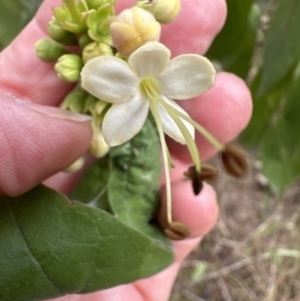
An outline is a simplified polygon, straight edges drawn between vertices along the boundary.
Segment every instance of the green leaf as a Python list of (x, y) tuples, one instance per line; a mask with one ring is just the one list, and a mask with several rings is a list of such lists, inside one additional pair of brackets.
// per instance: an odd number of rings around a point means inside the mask
[(288, 73), (290, 69), (297, 61), (300, 55), (300, 0), (280, 0), (279, 5), (272, 19), (270, 28), (267, 34), (263, 56), (262, 77), (259, 89), (259, 95), (261, 96), (273, 87)]
[(97, 161), (87, 172), (79, 184), (71, 195), (71, 198), (93, 205), (113, 213), (121, 220), (128, 225), (151, 236), (156, 240), (160, 240), (164, 241), (165, 239), (154, 223), (149, 224), (159, 206), (158, 190), (158, 186), (160, 175), (160, 155), (156, 129), (150, 120), (148, 120), (140, 133), (131, 140), (120, 146), (112, 148), (108, 155), (104, 158)]
[(228, 13), (225, 25), (221, 32), (214, 41), (207, 54), (206, 54), (209, 59), (217, 61), (222, 64), (223, 69), (233, 72), (243, 77), (245, 77), (248, 71), (254, 47), (254, 43), (256, 38), (256, 29), (258, 22), (258, 18), (260, 13), (258, 8), (256, 5), (252, 5), (253, 0), (227, 0)]
[(108, 156), (96, 162), (86, 174), (71, 196), (89, 204), (67, 201), (64, 196), (48, 188), (40, 186), (22, 196), (15, 198), (0, 197), (0, 301), (23, 301), (42, 300), (59, 296), (69, 293), (86, 293), (130, 282), (153, 275), (165, 268), (173, 261), (172, 249), (169, 241), (162, 233), (153, 218), (159, 204), (158, 193), (158, 185), (160, 174), (160, 165), (159, 150), (156, 129), (148, 120), (141, 132), (126, 144), (112, 149)]
[(141, 233), (129, 227), (113, 216), (99, 209), (90, 207), (80, 203), (68, 202), (65, 197), (52, 190), (40, 185), (26, 194), (16, 198), (0, 197), (0, 301), (24, 301), (41, 300), (57, 297), (69, 293), (86, 293), (129, 282), (153, 275), (169, 265), (172, 260), (171, 250), (161, 244), (156, 243)]
[(4, 47), (8, 45), (17, 35), (30, 20), (34, 15), (42, 0), (1, 0), (0, 3), (0, 47)]
[[(257, 147), (264, 137), (266, 132), (273, 123), (274, 125), (274, 120), (277, 120), (285, 101), (285, 97), (288, 90), (291, 82), (294, 75), (294, 67), (282, 80), (267, 93), (260, 97), (254, 97), (253, 102), (253, 112), (252, 117), (249, 124), (242, 134), (241, 139), (246, 146), (251, 148)], [(261, 80), (261, 73), (258, 74), (252, 84), (251, 89), (252, 95), (256, 96), (257, 89)]]
[(292, 81), (289, 90), (285, 96), (286, 105), (281, 110), (281, 112), (275, 125), (267, 130), (263, 138), (262, 142), (261, 154), (263, 162), (263, 171), (277, 192), (282, 193), (297, 180), (300, 175), (300, 140), (296, 138), (299, 136), (300, 128), (300, 120), (299, 116), (300, 106), (299, 98), (300, 92), (300, 69), (298, 64)]

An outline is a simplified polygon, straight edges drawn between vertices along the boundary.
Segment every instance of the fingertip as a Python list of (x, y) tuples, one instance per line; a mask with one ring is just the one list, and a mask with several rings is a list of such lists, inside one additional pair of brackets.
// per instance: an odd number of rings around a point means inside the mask
[[(222, 72), (217, 74), (215, 86), (207, 92), (195, 98), (180, 102), (180, 105), (189, 113), (191, 117), (204, 127), (220, 142), (225, 144), (235, 139), (238, 135), (247, 125), (251, 117), (252, 111), (252, 98), (249, 89), (244, 81), (235, 75), (230, 73)], [(202, 160), (206, 160), (214, 155), (218, 151), (200, 134), (196, 132), (196, 142), (199, 149)], [(169, 139), (170, 148), (173, 155), (185, 162), (191, 162), (190, 156), (186, 147), (179, 144)]]
[(222, 28), (225, 22), (227, 11), (226, 2), (223, 0), (200, 0), (196, 1), (182, 1), (180, 13), (174, 22), (162, 26), (161, 40), (168, 48), (172, 49), (172, 56), (177, 56), (181, 54), (190, 53), (204, 54), (207, 50), (215, 37)]
[[(218, 208), (216, 194), (212, 187), (206, 184), (205, 183), (200, 194), (196, 197), (193, 193), (190, 181), (178, 180), (172, 183), (172, 217), (173, 221), (179, 221), (185, 223), (190, 228), (191, 232), (189, 238), (193, 238), (202, 236), (208, 233), (216, 223), (218, 216)], [(167, 228), (168, 225), (166, 209), (165, 194), (164, 188), (162, 188), (162, 195), (163, 201), (158, 214), (158, 220), (163, 228)]]

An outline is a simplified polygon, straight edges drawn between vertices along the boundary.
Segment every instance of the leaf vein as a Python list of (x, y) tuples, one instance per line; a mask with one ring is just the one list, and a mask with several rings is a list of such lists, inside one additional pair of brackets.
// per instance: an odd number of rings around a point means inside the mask
[(37, 259), (33, 253), (29, 245), (25, 235), (21, 228), (19, 223), (9, 203), (5, 197), (5, 200), (13, 218), (22, 237), (26, 245), (29, 252), (37, 266), (39, 266), (41, 271), (51, 284), (56, 288), (63, 294), (65, 294), (59, 286), (48, 276), (40, 262)]

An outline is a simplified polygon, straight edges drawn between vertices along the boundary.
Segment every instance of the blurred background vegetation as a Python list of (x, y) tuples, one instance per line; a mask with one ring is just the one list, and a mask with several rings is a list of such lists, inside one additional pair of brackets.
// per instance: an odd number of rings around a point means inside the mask
[[(246, 147), (252, 167), (247, 178), (238, 183), (224, 174), (221, 181), (214, 183), (219, 195), (220, 205), (220, 219), (213, 232), (204, 239), (202, 246), (185, 261), (179, 278), (175, 285), (171, 301), (223, 301), (261, 300), (284, 301), (300, 300), (300, 221), (299, 217), (300, 187), (297, 182), (300, 172), (300, 0), (227, 0), (228, 16), (225, 26), (212, 45), (207, 54), (208, 58), (214, 62), (217, 69), (232, 72), (243, 78), (251, 90), (253, 98), (254, 110), (251, 122), (240, 138), (240, 143)], [(31, 19), (42, 0), (1, 0), (0, 5), (0, 49), (4, 48)]]

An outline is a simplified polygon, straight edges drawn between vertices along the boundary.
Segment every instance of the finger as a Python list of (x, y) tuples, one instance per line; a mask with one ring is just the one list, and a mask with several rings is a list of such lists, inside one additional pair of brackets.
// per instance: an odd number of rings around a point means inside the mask
[[(61, 6), (61, 1), (57, 0), (45, 0), (39, 10), (36, 16), (13, 42), (10, 46), (5, 49), (0, 55), (0, 90), (9, 91), (18, 97), (47, 105), (56, 105), (60, 103), (65, 94), (71, 89), (71, 85), (61, 82), (54, 71), (53, 64), (40, 61), (35, 54), (34, 46), (35, 42), (47, 35), (47, 25), (52, 15), (51, 6)], [(209, 46), (213, 38), (217, 34), (224, 22), (226, 13), (226, 6), (224, 0), (199, 0), (195, 1), (182, 1), (182, 9), (179, 17), (171, 24), (162, 27), (162, 42), (172, 49), (173, 55), (189, 52), (196, 53), (204, 53)], [(121, 7), (133, 5), (134, 1), (127, 0), (125, 1), (119, 1), (117, 7), (119, 11)], [(187, 17), (190, 22), (185, 22)], [(50, 93), (44, 94), (45, 90)]]
[(67, 167), (79, 157), (84, 154), (90, 144), (91, 134), (90, 120), (88, 116), (75, 114), (55, 108), (28, 103), (23, 102), (5, 94), (1, 93), (0, 98), (1, 105), (0, 108), (0, 160), (1, 164), (0, 175), (0, 193), (13, 196), (23, 193), (36, 185), (51, 175)]
[[(216, 85), (210, 90), (204, 94), (196, 98), (190, 100), (180, 101), (180, 105), (189, 113), (191, 117), (208, 130), (216, 139), (225, 144), (236, 138), (239, 133), (246, 127), (250, 119), (252, 111), (252, 103), (250, 91), (243, 80), (232, 74), (222, 72), (217, 74)], [(196, 132), (196, 143), (199, 150), (202, 160), (206, 160), (216, 153), (216, 149), (200, 134)], [(168, 138), (168, 142), (172, 155), (187, 163), (191, 163), (190, 155), (186, 146), (181, 145)]]
[(11, 93), (20, 98), (29, 100), (37, 103), (49, 105), (56, 105), (61, 102), (66, 93), (71, 89), (72, 85), (63, 82), (59, 80), (55, 72), (53, 63), (43, 62), (36, 57), (34, 45), (37, 41), (47, 35), (47, 26), (52, 14), (51, 6), (61, 6), (61, 1), (57, 0), (45, 0), (39, 10), (36, 16), (10, 45), (0, 53), (0, 89)]

